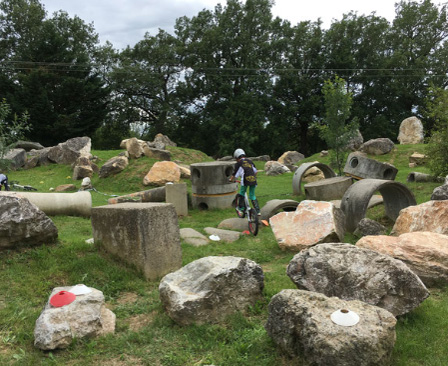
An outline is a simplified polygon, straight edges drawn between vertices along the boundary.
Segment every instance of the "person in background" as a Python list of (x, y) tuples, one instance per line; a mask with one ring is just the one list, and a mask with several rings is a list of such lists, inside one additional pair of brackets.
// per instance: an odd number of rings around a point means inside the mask
[(2, 188), (2, 186), (4, 186), (6, 191), (9, 191), (10, 189), (8, 183), (8, 177), (5, 175), (1, 173), (0, 174), (0, 192)]
[(247, 158), (245, 153), (243, 149), (239, 148), (234, 151), (234, 157), (237, 161), (232, 175), (228, 180), (232, 182), (235, 181), (235, 178), (240, 177), (241, 178), (241, 182), (237, 205), (238, 205), (237, 209), (243, 213), (245, 209), (244, 197), (248, 187), (249, 189), (249, 197), (258, 215), (260, 215), (260, 210), (259, 205), (257, 199), (255, 195), (255, 190), (257, 185), (257, 181), (256, 177), (257, 173), (257, 170), (254, 164), (251, 160)]

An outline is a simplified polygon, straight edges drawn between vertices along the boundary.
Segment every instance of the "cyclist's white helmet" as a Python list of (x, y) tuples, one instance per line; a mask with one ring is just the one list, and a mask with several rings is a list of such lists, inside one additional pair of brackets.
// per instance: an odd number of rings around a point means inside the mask
[(234, 154), (234, 158), (237, 159), (241, 156), (244, 155), (246, 155), (243, 149), (239, 148), (235, 150), (233, 156)]

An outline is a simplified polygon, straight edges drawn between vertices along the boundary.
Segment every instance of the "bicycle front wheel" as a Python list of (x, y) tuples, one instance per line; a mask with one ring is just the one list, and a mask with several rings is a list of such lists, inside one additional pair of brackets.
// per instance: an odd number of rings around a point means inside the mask
[(255, 237), (258, 233), (259, 225), (258, 216), (256, 210), (252, 208), (249, 212), (249, 220), (248, 227), (249, 225), (249, 230)]

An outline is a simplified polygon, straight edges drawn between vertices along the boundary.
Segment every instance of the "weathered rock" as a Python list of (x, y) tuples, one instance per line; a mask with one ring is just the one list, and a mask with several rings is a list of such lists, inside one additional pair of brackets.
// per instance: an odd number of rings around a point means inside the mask
[(290, 172), (290, 169), (284, 165), (276, 161), (267, 161), (264, 168), (266, 175), (271, 176), (281, 175), (285, 173)]
[[(269, 315), (266, 327), (267, 333), (279, 347), (291, 357), (299, 357), (297, 364), (318, 365), (368, 366), (379, 365), (389, 365), (396, 337), (395, 332), (396, 319), (392, 314), (385, 310), (360, 301), (345, 301), (335, 297), (329, 298), (321, 294), (299, 290), (284, 290), (272, 297), (269, 307)], [(354, 312), (359, 315), (360, 321), (354, 326), (341, 326), (334, 323), (330, 318), (331, 314), (341, 309), (346, 309)]]
[(260, 155), (262, 156), (250, 157), (248, 158), (254, 162), (255, 161), (262, 161), (266, 162), (271, 160), (271, 159), (269, 155)]
[(191, 179), (191, 172), (190, 167), (182, 164), (177, 164), (179, 167), (181, 174), (181, 178), (184, 179)]
[(58, 234), (58, 230), (50, 218), (27, 199), (14, 192), (0, 192), (0, 249), (13, 248), (19, 247), (25, 245), (40, 245), (54, 242), (57, 238)]
[(74, 171), (73, 169), (72, 179), (75, 180), (80, 180), (87, 177), (90, 178), (93, 176), (93, 170), (91, 166), (86, 166), (82, 165), (84, 166), (75, 166)]
[[(30, 168), (37, 166), (41, 166), (48, 165), (54, 163), (48, 157), (48, 155), (52, 147), (49, 147), (38, 150), (31, 150), (28, 154), (27, 162), (26, 165), (27, 169)], [(28, 162), (32, 159), (33, 161), (35, 156), (37, 158), (37, 162), (30, 162), (28, 168)]]
[(404, 233), (398, 237), (388, 236), (367, 236), (360, 239), (356, 244), (356, 246), (373, 250), (390, 256), (403, 261), (412, 271), (418, 275), (425, 285), (429, 287), (440, 286), (445, 287), (448, 283), (448, 236), (436, 233), (426, 232)]
[(110, 159), (100, 168), (99, 175), (100, 178), (105, 178), (119, 173), (125, 169), (128, 166), (129, 162), (127, 157), (123, 156), (118, 156)]
[(357, 151), (361, 146), (364, 142), (364, 139), (360, 131), (358, 130), (357, 129), (355, 136), (350, 139), (346, 147), (350, 150), (353, 151)]
[(339, 242), (344, 239), (345, 227), (345, 221), (343, 212), (330, 202), (303, 200), (297, 207), (296, 211), (292, 212), (282, 212), (270, 218), (270, 223), (274, 234), (279, 246), (283, 250), (299, 251), (320, 243)]
[(241, 235), (241, 233), (237, 231), (228, 230), (212, 228), (213, 227), (207, 227), (203, 230), (208, 234), (211, 235), (215, 235), (219, 237), (221, 241), (229, 242), (233, 242), (239, 239)]
[(400, 125), (398, 138), (396, 139), (402, 144), (420, 144), (424, 142), (424, 136), (423, 125), (421, 121), (416, 117), (409, 117), (402, 121)]
[(433, 190), (433, 192), (431, 196), (431, 200), (448, 200), (448, 184), (444, 184), (444, 185), (437, 187)]
[(215, 323), (220, 321), (230, 314), (239, 311), (245, 311), (248, 306), (252, 306), (262, 298), (262, 292), (264, 285), (264, 278), (262, 268), (254, 262), (248, 259), (235, 257), (224, 256), (222, 257), (205, 257), (190, 263), (179, 270), (165, 276), (161, 281), (159, 287), (160, 298), (168, 316), (180, 325)]
[(126, 149), (129, 155), (129, 158), (133, 159), (137, 159), (141, 157), (144, 153), (143, 148), (138, 139), (134, 137), (129, 139), (128, 139), (126, 143)]
[(358, 224), (357, 228), (354, 232), (354, 235), (358, 236), (377, 235), (385, 235), (387, 231), (387, 228), (383, 225), (371, 219), (367, 218), (363, 218)]
[(234, 217), (235, 218), (231, 218), (223, 220), (219, 225), (218, 223), (218, 228), (222, 229), (233, 230), (242, 232), (243, 231), (248, 230), (248, 225), (247, 220), (246, 218), (242, 218)]
[[(163, 144), (166, 146), (171, 146), (176, 147), (177, 145), (176, 143), (169, 139), (169, 137), (160, 133), (156, 135), (153, 141), (154, 144)], [(165, 149), (164, 147), (163, 149)]]
[(50, 148), (48, 152), (48, 159), (58, 164), (65, 164), (70, 165), (74, 163), (80, 156), (85, 155), (90, 156), (91, 148), (91, 139), (88, 137), (77, 137), (67, 140), (66, 142), (58, 144), (58, 145)]
[(37, 156), (28, 155), (24, 166), (23, 167), (24, 170), (28, 170), (33, 168), (37, 166), (38, 166), (39, 162), (39, 157)]
[(185, 241), (188, 244), (195, 246), (201, 246), (209, 244), (209, 240), (206, 236), (191, 228), (181, 228), (180, 231), (180, 235), (181, 239)]
[(166, 183), (171, 182), (176, 183), (180, 181), (181, 172), (179, 167), (176, 163), (169, 161), (165, 161), (161, 162), (156, 162), (149, 171), (143, 179), (143, 183), (145, 186), (149, 185), (164, 186)]
[(11, 162), (11, 166), (13, 169), (17, 169), (23, 167), (25, 164), (27, 158), (26, 155), (26, 151), (23, 149), (19, 148), (15, 148), (8, 151), (6, 155), (4, 157), (5, 160), (9, 160)]
[[(122, 149), (126, 149), (126, 146), (127, 142), (131, 139), (125, 139), (120, 142), (120, 148)], [(140, 143), (142, 147), (147, 144), (147, 142), (143, 140), (137, 139), (139, 143)]]
[(376, 139), (372, 139), (362, 144), (359, 149), (362, 152), (373, 155), (383, 155), (388, 153), (392, 151), (394, 147), (394, 143), (389, 139), (387, 138), (378, 138)]
[(423, 231), (428, 231), (448, 235), (448, 201), (434, 201), (436, 200), (423, 203), (419, 205), (407, 207), (401, 210), (392, 230), (391, 235), (399, 236), (399, 235), (410, 232)]
[(161, 161), (170, 161), (171, 159), (171, 154), (168, 150), (164, 150), (155, 148), (149, 147), (147, 143), (143, 148), (143, 152), (146, 157), (157, 159)]
[(409, 158), (409, 162), (415, 164), (415, 166), (420, 166), (425, 165), (427, 157), (426, 155), (416, 152), (414, 152)]
[(53, 190), (56, 192), (65, 192), (76, 191), (76, 186), (73, 184), (63, 184), (58, 186)]
[(320, 153), (320, 157), (324, 157), (328, 156), (329, 152), (326, 150), (322, 150)]
[(42, 350), (51, 350), (68, 347), (75, 338), (80, 339), (88, 337), (95, 337), (115, 332), (115, 314), (105, 307), (104, 294), (100, 291), (92, 288), (90, 293), (76, 296), (76, 299), (70, 304), (60, 307), (53, 307), (50, 303), (51, 297), (61, 291), (70, 291), (72, 287), (58, 287), (53, 290), (47, 303), (44, 309), (36, 321), (34, 332), (34, 346)]
[(287, 274), (299, 289), (322, 293), (327, 296), (336, 296), (344, 300), (360, 300), (372, 305), (378, 306), (387, 310), (396, 316), (405, 314), (413, 310), (429, 296), (429, 292), (418, 276), (413, 272), (401, 261), (375, 251), (357, 247), (351, 244), (337, 243), (330, 244), (320, 244), (296, 254), (288, 266)]
[(318, 181), (325, 179), (325, 175), (324, 174), (321, 170), (316, 167), (310, 167), (304, 174), (302, 180), (305, 183), (310, 183)]
[(19, 148), (23, 149), (28, 152), (34, 149), (35, 150), (39, 150), (45, 148), (41, 144), (37, 142), (26, 141), (18, 140), (14, 145), (15, 148)]
[(91, 181), (92, 180), (88, 177), (85, 177), (82, 181), (81, 185), (80, 190), (88, 190), (93, 188)]
[(305, 158), (306, 157), (302, 154), (296, 151), (287, 151), (280, 156), (277, 161), (282, 164), (285, 165), (294, 165)]

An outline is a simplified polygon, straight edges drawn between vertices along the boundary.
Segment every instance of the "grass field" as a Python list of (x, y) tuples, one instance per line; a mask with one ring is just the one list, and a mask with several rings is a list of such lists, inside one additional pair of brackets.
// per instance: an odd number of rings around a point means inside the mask
[[(294, 253), (280, 251), (270, 228), (263, 228), (257, 237), (245, 236), (233, 243), (214, 242), (204, 247), (192, 247), (182, 242), (183, 265), (204, 256), (219, 255), (232, 255), (252, 259), (263, 267), (265, 278), (264, 300), (248, 310), (247, 314), (235, 314), (219, 325), (178, 326), (164, 313), (158, 295), (158, 281), (148, 282), (138, 273), (84, 241), (92, 237), (90, 219), (59, 216), (52, 218), (59, 230), (59, 241), (55, 244), (0, 252), (0, 365), (108, 365), (112, 366), (131, 365), (291, 365), (296, 364), (278, 351), (264, 330), (270, 298), (281, 290), (295, 287), (286, 275), (286, 267)], [(117, 316), (116, 334), (95, 339), (74, 341), (68, 349), (44, 353), (33, 346), (33, 333), (35, 322), (54, 287), (74, 285), (80, 283), (103, 291), (108, 306)], [(447, 331), (448, 327), (448, 288), (440, 290), (431, 289), (431, 296), (415, 311), (397, 320), (397, 340), (393, 355), (392, 365), (448, 365)], [(106, 205), (109, 195), (125, 194), (146, 189), (141, 182), (155, 160), (143, 158), (131, 162), (125, 171), (113, 177), (102, 179), (92, 178), (93, 185), (99, 193), (92, 192), (93, 206)], [(393, 152), (375, 159), (393, 163), (399, 170), (396, 181), (407, 184), (416, 197), (418, 204), (427, 201), (437, 183), (406, 183), (406, 178), (411, 171), (427, 172), (424, 167), (409, 169), (408, 158), (414, 151), (423, 152), (423, 145), (399, 145)], [(10, 172), (9, 179), (38, 188), (39, 192), (48, 192), (51, 187), (72, 182), (70, 166), (51, 165), (27, 171)], [(292, 194), (292, 174), (270, 177), (260, 173), (257, 194), (261, 205), (274, 198), (302, 200)], [(217, 226), (221, 220), (235, 216), (233, 209), (203, 211), (191, 210), (188, 216), (179, 220), (180, 227), (190, 227), (202, 232), (206, 226)], [(211, 160), (207, 156), (193, 150), (172, 148), (173, 159), (187, 164)], [(94, 151), (100, 166), (110, 157), (117, 155), (121, 151)], [(368, 211), (368, 217), (386, 222), (382, 208), (376, 208)], [(328, 163), (326, 159), (315, 155), (304, 160)], [(353, 235), (347, 235), (344, 241), (352, 243), (357, 240)], [(263, 169), (263, 163), (257, 163), (258, 168)]]

